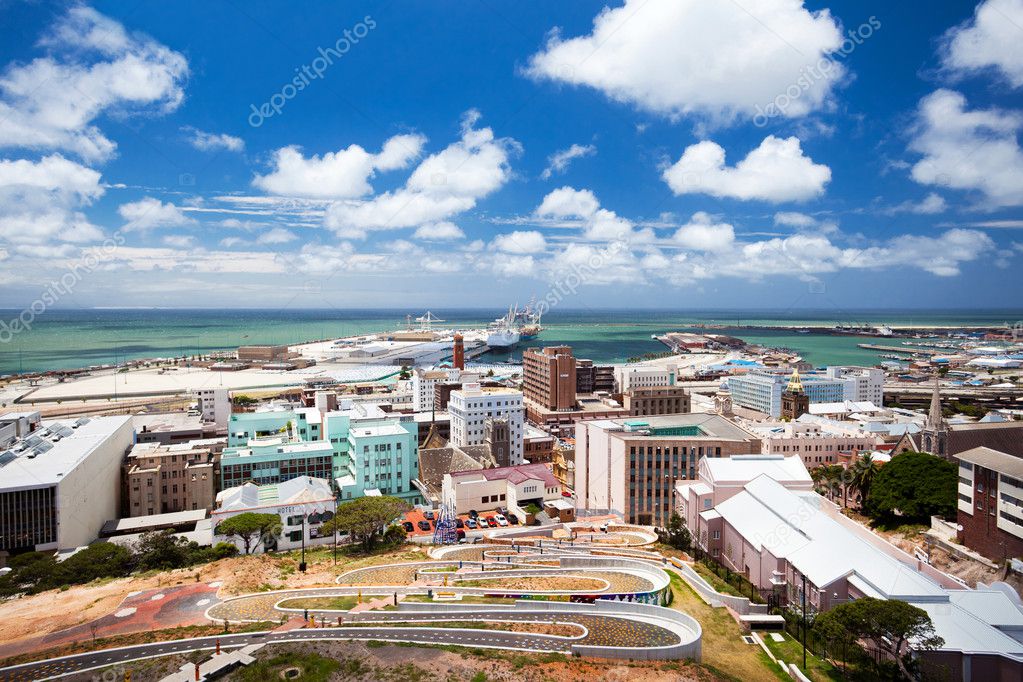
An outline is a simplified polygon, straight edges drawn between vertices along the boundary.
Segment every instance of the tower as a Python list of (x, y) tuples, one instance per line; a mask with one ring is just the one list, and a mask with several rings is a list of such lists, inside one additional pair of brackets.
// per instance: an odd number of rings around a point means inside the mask
[(782, 404), (781, 409), (781, 416), (783, 419), (794, 420), (809, 411), (809, 405), (810, 401), (809, 397), (804, 390), (799, 376), (798, 369), (794, 369), (786, 388), (781, 397)]
[(465, 370), (464, 345), (464, 339), (462, 335), (457, 332), (454, 336), (454, 340), (452, 364), (455, 369), (461, 370)]
[(715, 395), (714, 402), (716, 413), (727, 418), (734, 417), (733, 406), (730, 392), (727, 381), (723, 381), (720, 385), (718, 390)]
[(947, 458), (947, 447), (948, 425), (942, 412), (939, 383), (939, 378), (936, 374), (928, 415), (921, 433), (920, 441), (922, 450), (929, 453), (940, 457)]

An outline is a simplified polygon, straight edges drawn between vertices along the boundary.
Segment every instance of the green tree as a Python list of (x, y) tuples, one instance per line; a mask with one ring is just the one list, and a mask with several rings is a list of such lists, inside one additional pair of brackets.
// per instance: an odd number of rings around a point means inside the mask
[(870, 486), (865, 509), (873, 519), (885, 519), (899, 516), (913, 520), (926, 520), (932, 515), (940, 515), (949, 518), (955, 514), (957, 493), (957, 466), (953, 463), (927, 453), (907, 452), (894, 457), (876, 473)]
[(880, 468), (879, 464), (873, 458), (872, 453), (866, 453), (857, 458), (851, 467), (849, 484), (859, 495), (861, 509), (865, 504), (875, 477)]
[(320, 531), (321, 535), (331, 535), (337, 532), (348, 534), (353, 542), (361, 543), (366, 550), (370, 549), (376, 537), (389, 523), (409, 510), (410, 506), (402, 500), (391, 496), (366, 496), (338, 505), (336, 516), (321, 526)]
[(245, 554), (250, 554), (253, 548), (257, 546), (262, 539), (268, 537), (279, 537), (282, 531), (282, 525), (278, 514), (270, 514), (247, 512), (231, 517), (221, 522), (215, 530), (215, 534), (240, 539), (243, 543)]
[(890, 655), (905, 678), (909, 680), (915, 679), (909, 648), (919, 652), (939, 648), (945, 641), (937, 635), (930, 617), (926, 611), (901, 600), (890, 600), (865, 597), (841, 604), (816, 617), (812, 628), (815, 634), (833, 644), (840, 643), (847, 645), (862, 641)]
[(677, 549), (687, 551), (691, 548), (692, 540), (691, 534), (689, 530), (684, 524), (680, 516), (677, 512), (673, 512), (670, 516), (666, 530), (665, 539), (667, 544)]

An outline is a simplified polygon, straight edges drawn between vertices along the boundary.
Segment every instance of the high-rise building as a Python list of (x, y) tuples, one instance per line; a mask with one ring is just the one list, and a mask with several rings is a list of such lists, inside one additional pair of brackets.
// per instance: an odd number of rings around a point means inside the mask
[(460, 447), (485, 444), (487, 419), (507, 419), (510, 445), (509, 454), (509, 465), (515, 465), (523, 463), (524, 413), (522, 392), (509, 388), (482, 387), (477, 383), (467, 383), (459, 390), (451, 391), (448, 407), (450, 418), (450, 441), (452, 445)]
[(525, 399), (534, 403), (548, 410), (565, 411), (575, 409), (577, 384), (576, 369), (576, 360), (572, 354), (571, 348), (566, 346), (527, 349), (523, 354), (523, 374), (524, 380), (523, 391)]
[(207, 441), (193, 441), (188, 443), (168, 445), (153, 443), (139, 443), (132, 448), (125, 462), (126, 506), (126, 516), (133, 517), (193, 510), (212, 509), (214, 504), (220, 458), (219, 449), (209, 446)]
[[(869, 368), (841, 367), (831, 367), (824, 373), (810, 373), (799, 376), (802, 389), (810, 404), (823, 403), (836, 403), (848, 400), (856, 400), (858, 395), (880, 406), (883, 401), (883, 374)], [(782, 394), (788, 385), (790, 376), (783, 371), (771, 369), (754, 369), (743, 375), (728, 377), (728, 385), (733, 405), (755, 410), (776, 418), (782, 415)]]

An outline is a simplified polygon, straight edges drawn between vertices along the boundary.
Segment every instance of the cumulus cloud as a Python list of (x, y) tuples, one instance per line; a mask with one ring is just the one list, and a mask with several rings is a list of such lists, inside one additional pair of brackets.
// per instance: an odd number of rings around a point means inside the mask
[(700, 251), (722, 251), (730, 249), (735, 239), (734, 229), (732, 225), (724, 222), (715, 222), (714, 218), (705, 212), (699, 212), (694, 214), (689, 222), (678, 229), (673, 236), (673, 240), (685, 248)]
[(979, 192), (984, 196), (983, 207), (991, 209), (1023, 204), (1023, 154), (1016, 137), (1023, 126), (1023, 116), (1018, 112), (995, 109), (968, 110), (966, 98), (958, 92), (942, 89), (923, 98), (919, 104), (918, 118), (909, 148), (923, 157), (911, 168), (911, 177), (920, 184)]
[(175, 248), (191, 248), (195, 243), (194, 237), (190, 235), (166, 235), (162, 240), (165, 245)]
[(201, 130), (190, 127), (186, 127), (181, 129), (188, 134), (188, 141), (192, 146), (201, 151), (215, 151), (224, 150), (236, 152), (240, 152), (244, 150), (244, 142), (241, 138), (224, 133), (219, 134), (206, 132)]
[(924, 215), (933, 215), (943, 213), (947, 208), (947, 204), (943, 197), (931, 191), (926, 197), (918, 201), (907, 200), (886, 210), (885, 213), (891, 214), (906, 213), (910, 213)]
[(99, 172), (67, 159), (57, 153), (36, 161), (0, 159), (0, 238), (12, 243), (39, 244), (55, 241), (80, 242), (94, 241), (102, 237), (102, 231), (91, 223), (79, 209), (89, 205), (104, 194)]
[(323, 224), (343, 238), (365, 238), (368, 231), (410, 227), (443, 221), (473, 208), (477, 202), (503, 186), (511, 176), (510, 155), (519, 149), (513, 140), (497, 138), (489, 127), (476, 129), (479, 113), (471, 110), (463, 120), (461, 138), (439, 152), (427, 156), (413, 171), (402, 188), (379, 194), (369, 199), (333, 202), (327, 209)]
[(0, 147), (65, 150), (89, 161), (103, 161), (115, 153), (116, 145), (93, 123), (101, 114), (129, 110), (167, 112), (176, 109), (183, 99), (183, 84), (188, 74), (188, 65), (184, 56), (142, 35), (128, 33), (121, 24), (88, 7), (74, 6), (39, 42), (49, 53), (24, 64), (13, 63), (0, 76)]
[(651, 228), (637, 228), (632, 221), (622, 217), (610, 210), (602, 208), (591, 190), (578, 190), (569, 186), (565, 186), (548, 193), (536, 210), (536, 215), (541, 218), (565, 218), (578, 219), (584, 240), (601, 242), (622, 241), (639, 243), (652, 241), (656, 236)]
[(541, 178), (545, 180), (551, 178), (554, 173), (563, 173), (574, 159), (595, 155), (597, 150), (595, 145), (586, 145), (572, 144), (569, 148), (559, 151), (548, 157), (548, 165), (541, 174)]
[(413, 238), (436, 241), (459, 239), (466, 237), (461, 228), (449, 221), (441, 221), (420, 226), (416, 230), (413, 234)]
[(942, 51), (942, 62), (948, 69), (963, 74), (987, 70), (995, 70), (1015, 88), (1023, 87), (1023, 42), (1020, 38), (1020, 28), (1023, 24), (1023, 0), (986, 0), (977, 6), (973, 18), (948, 32)]
[(336, 152), (328, 152), (321, 156), (304, 157), (298, 146), (290, 146), (278, 149), (273, 156), (273, 171), (265, 175), (255, 175), (253, 186), (272, 194), (288, 196), (339, 199), (360, 197), (373, 191), (369, 181), (376, 171), (396, 170), (405, 167), (420, 154), (426, 138), (418, 135), (398, 135), (387, 140), (379, 153), (374, 154), (355, 144)]
[(493, 244), (495, 249), (504, 253), (519, 254), (533, 254), (542, 253), (547, 250), (547, 243), (542, 233), (538, 231), (514, 231), (509, 233), (498, 235), (494, 240)]
[(559, 218), (587, 218), (593, 215), (600, 207), (599, 201), (591, 190), (578, 190), (571, 187), (565, 186), (548, 193), (536, 211), (539, 216), (549, 216)]
[(143, 231), (156, 228), (173, 227), (194, 224), (195, 221), (183, 213), (180, 208), (171, 203), (165, 203), (156, 198), (146, 197), (138, 201), (122, 204), (118, 209), (118, 213), (126, 222), (122, 229), (126, 231)]
[(558, 28), (553, 31), (544, 49), (532, 57), (526, 71), (531, 77), (596, 88), (611, 99), (672, 117), (695, 113), (719, 119), (754, 116), (758, 106), (766, 106), (802, 77), (809, 83), (782, 113), (794, 118), (824, 107), (846, 71), (833, 61), (820, 78), (805, 79), (804, 70), (816, 65), (841, 47), (843, 39), (837, 20), (827, 10), (809, 11), (800, 0), (759, 0), (753, 3), (709, 2), (702, 0), (627, 0), (622, 7), (603, 9), (595, 18), (591, 34), (567, 39)]
[(814, 226), (817, 222), (815, 218), (806, 214), (798, 212), (777, 212), (774, 216), (774, 224), (799, 228), (805, 228)]
[(294, 241), (299, 238), (293, 232), (281, 227), (275, 227), (259, 235), (256, 240), (256, 243), (262, 245), (275, 245), (288, 243)]
[(663, 171), (662, 177), (676, 195), (702, 193), (717, 197), (744, 200), (760, 200), (775, 203), (791, 201), (805, 201), (823, 194), (825, 185), (830, 181), (831, 171), (828, 166), (814, 163), (810, 158), (804, 155), (798, 137), (782, 139), (768, 135), (761, 144), (733, 167), (725, 166), (725, 149), (711, 141), (703, 141), (688, 147), (677, 162)]

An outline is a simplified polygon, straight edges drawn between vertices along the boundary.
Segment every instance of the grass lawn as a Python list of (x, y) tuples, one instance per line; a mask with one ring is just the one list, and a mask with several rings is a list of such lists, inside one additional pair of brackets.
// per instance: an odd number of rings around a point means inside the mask
[(749, 595), (741, 594), (738, 590), (723, 579), (702, 563), (698, 562), (694, 562), (692, 566), (696, 572), (704, 578), (719, 593), (742, 597), (748, 597)]
[[(287, 600), (281, 603), (281, 607), (285, 608), (319, 610), (319, 609), (334, 610), (349, 610), (355, 607), (358, 603), (358, 596), (337, 596), (335, 597), (317, 597), (299, 598)], [(370, 598), (364, 598), (367, 602)]]
[(515, 600), (510, 598), (489, 597), (470, 595), (463, 595), (460, 600), (442, 599), (432, 599), (427, 595), (408, 595), (403, 598), (403, 601), (415, 602), (438, 603), (452, 603), (457, 604), (461, 603), (474, 604), (501, 604), (510, 606), (514, 605)]
[[(787, 663), (795, 663), (801, 667), (803, 651), (801, 644), (787, 633), (779, 633), (785, 636), (785, 642), (775, 642), (769, 632), (760, 632), (759, 635), (775, 657)], [(842, 671), (829, 663), (815, 656), (808, 650), (807, 655), (807, 669), (803, 672), (813, 680), (818, 681), (842, 680)]]
[(280, 679), (285, 670), (292, 668), (299, 668), (300, 674), (296, 679), (312, 682), (326, 682), (331, 679), (341, 666), (341, 662), (313, 653), (301, 653), (289, 651), (265, 660), (258, 661), (246, 667), (241, 668), (232, 675), (232, 679), (238, 680), (242, 682), (264, 682), (265, 680)]
[(747, 644), (741, 640), (740, 627), (724, 608), (716, 609), (709, 606), (674, 572), (670, 572), (674, 598), (671, 607), (689, 614), (700, 622), (703, 631), (702, 664), (721, 678), (749, 682), (770, 679), (776, 679), (791, 682), (790, 678), (774, 665), (759, 646)]

